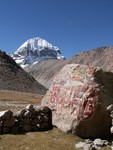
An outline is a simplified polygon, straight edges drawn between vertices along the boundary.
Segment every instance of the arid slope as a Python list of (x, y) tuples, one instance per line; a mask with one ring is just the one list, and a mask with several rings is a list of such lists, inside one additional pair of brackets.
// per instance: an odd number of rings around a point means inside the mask
[(88, 51), (79, 53), (79, 54), (74, 56), (71, 58), (67, 60), (50, 60), (41, 62), (26, 68), (24, 69), (28, 72), (38, 81), (47, 88), (49, 88), (55, 76), (57, 75), (64, 65), (72, 63), (85, 64), (94, 66), (98, 66), (104, 69), (104, 70), (113, 72), (113, 46), (111, 47), (102, 47), (98, 48)]
[(23, 92), (27, 92), (43, 94), (46, 92), (46, 88), (39, 83), (30, 75), (26, 72), (18, 65), (16, 63), (13, 59), (4, 52), (0, 51), (0, 90), (10, 90)]

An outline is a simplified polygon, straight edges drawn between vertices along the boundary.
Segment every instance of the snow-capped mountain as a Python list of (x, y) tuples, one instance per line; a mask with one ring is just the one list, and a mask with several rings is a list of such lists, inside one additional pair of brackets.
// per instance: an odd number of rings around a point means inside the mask
[(34, 64), (40, 61), (48, 59), (64, 59), (64, 55), (63, 57), (62, 55), (59, 48), (55, 46), (54, 46), (45, 40), (38, 37), (34, 38), (32, 38), (28, 40), (18, 48), (15, 52), (11, 54), (11, 58), (12, 56), (13, 58), (17, 63), (18, 64), (22, 66), (20, 67), (24, 67), (26, 66), (34, 63)]

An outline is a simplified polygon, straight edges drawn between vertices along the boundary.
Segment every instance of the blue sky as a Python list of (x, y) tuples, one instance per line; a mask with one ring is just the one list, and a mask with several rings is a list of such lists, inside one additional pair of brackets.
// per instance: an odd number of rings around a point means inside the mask
[(40, 37), (45, 39), (54, 45), (58, 46), (61, 50), (62, 54), (67, 58), (68, 58), (81, 51), (90, 50), (97, 47), (106, 46), (113, 46), (113, 0), (0, 0), (0, 49), (10, 53), (14, 51), (26, 41), (30, 38), (35, 37)]

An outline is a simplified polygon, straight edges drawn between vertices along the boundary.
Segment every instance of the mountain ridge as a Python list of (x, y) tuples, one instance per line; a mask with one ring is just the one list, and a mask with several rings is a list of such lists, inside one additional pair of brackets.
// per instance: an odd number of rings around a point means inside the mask
[[(47, 88), (49, 88), (54, 78), (60, 71), (64, 65), (74, 63), (79, 64), (83, 64), (98, 67), (102, 68), (106, 71), (111, 72), (109, 71), (113, 72), (113, 46), (108, 46), (110, 47), (103, 47), (95, 48), (95, 49), (83, 52), (78, 53), (80, 54), (75, 55), (71, 58), (67, 60), (46, 60), (48, 61), (37, 63), (39, 64), (32, 65), (32, 67), (25, 67), (24, 69), (28, 72), (38, 81)], [(50, 76), (51, 74), (51, 78)]]
[(43, 94), (45, 93), (47, 89), (42, 85), (39, 83), (30, 75), (17, 64), (16, 63), (13, 59), (13, 58), (8, 55), (4, 52), (0, 50), (0, 90), (10, 90), (14, 91), (25, 92), (36, 93)]

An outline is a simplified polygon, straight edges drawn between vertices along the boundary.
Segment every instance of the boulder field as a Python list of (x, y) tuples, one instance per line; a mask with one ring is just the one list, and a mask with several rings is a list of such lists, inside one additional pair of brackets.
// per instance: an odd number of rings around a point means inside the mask
[(88, 65), (73, 64), (69, 64), (69, 65), (64, 66), (62, 70), (60, 72), (55, 78), (50, 88), (47, 92), (45, 96), (42, 101), (42, 106), (48, 106), (52, 111), (52, 124), (57, 127), (61, 130), (67, 132), (71, 132), (83, 138), (107, 138), (111, 136), (113, 132), (112, 126), (112, 122), (113, 106), (112, 108), (113, 100), (113, 73), (109, 72), (106, 72), (100, 68), (93, 67)]

